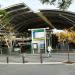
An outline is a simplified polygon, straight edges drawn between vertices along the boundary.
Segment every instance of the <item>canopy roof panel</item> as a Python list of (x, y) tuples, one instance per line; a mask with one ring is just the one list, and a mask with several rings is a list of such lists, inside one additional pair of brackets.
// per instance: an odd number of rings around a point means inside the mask
[(41, 10), (41, 11), (49, 20), (50, 22), (51, 20), (52, 24), (56, 27), (54, 28), (60, 29), (69, 28), (73, 26), (74, 28), (75, 26), (75, 13), (62, 11), (56, 10)]
[[(10, 22), (13, 26), (15, 30), (16, 28), (16, 31), (20, 32), (24, 32), (29, 30), (27, 29), (37, 28), (41, 28), (50, 27), (51, 28), (42, 18), (35, 13), (30, 10), (25, 4), (21, 3), (22, 4), (15, 5), (5, 9), (10, 16), (11, 16)], [(73, 26), (74, 26), (75, 16), (75, 14), (73, 13), (61, 11), (55, 10), (40, 10), (40, 12), (44, 14), (44, 15), (52, 24), (55, 28), (60, 29), (69, 28)], [(65, 16), (68, 18), (66, 18), (62, 17)], [(62, 14), (63, 16), (61, 16)]]

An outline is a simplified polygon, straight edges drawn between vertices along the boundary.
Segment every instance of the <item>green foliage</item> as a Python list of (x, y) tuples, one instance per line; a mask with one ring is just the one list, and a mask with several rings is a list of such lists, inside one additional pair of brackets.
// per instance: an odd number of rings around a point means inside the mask
[(0, 14), (2, 17), (6, 15), (6, 11), (4, 10), (0, 10)]
[(63, 0), (61, 2), (59, 1), (58, 3), (58, 7), (61, 9), (67, 9), (70, 5), (72, 2), (72, 0)]
[(5, 10), (0, 10), (0, 26), (6, 30), (8, 31), (9, 30), (11, 26), (10, 22), (10, 18), (11, 18)]
[(70, 43), (75, 43), (75, 31), (70, 31), (64, 30), (64, 32), (57, 33), (56, 36), (58, 36), (59, 43), (60, 41), (63, 42), (64, 40), (68, 40), (66, 41)]
[(57, 1), (58, 6), (57, 4), (57, 6), (58, 8), (63, 9), (67, 9), (70, 5), (72, 2), (72, 0), (40, 0), (44, 5), (44, 3), (51, 4), (55, 5)]
[(41, 0), (43, 4), (45, 3), (49, 3), (49, 0)]

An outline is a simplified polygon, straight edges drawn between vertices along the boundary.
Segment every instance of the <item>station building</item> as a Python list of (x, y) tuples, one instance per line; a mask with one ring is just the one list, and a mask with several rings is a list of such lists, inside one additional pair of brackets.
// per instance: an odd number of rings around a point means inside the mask
[[(15, 34), (16, 38), (16, 41), (20, 43), (19, 44), (23, 45), (22, 46), (21, 50), (22, 54), (24, 52), (29, 53), (29, 52), (31, 53), (32, 52), (31, 43), (32, 40), (31, 35), (31, 31), (27, 30), (30, 29), (35, 29), (44, 28), (48, 28), (50, 29), (46, 29), (47, 34), (46, 36), (47, 38), (46, 43), (47, 41), (46, 46), (48, 46), (49, 42), (49, 36), (50, 38), (49, 34), (50, 34), (52, 29), (56, 28), (57, 29), (63, 30), (64, 29), (68, 29), (72, 27), (73, 27), (73, 30), (75, 30), (75, 25), (74, 27), (75, 19), (75, 13), (66, 11), (54, 10), (48, 10), (44, 9), (39, 11), (39, 12), (36, 13), (31, 10), (28, 6), (22, 3), (21, 3), (19, 4), (18, 4), (5, 8), (6, 12), (10, 15), (11, 19), (10, 17), (10, 22), (12, 26), (14, 29), (16, 36)], [(56, 46), (56, 45), (58, 41), (57, 42), (57, 37), (53, 35), (52, 34), (51, 44), (52, 42), (52, 46), (55, 50)], [(40, 16), (40, 12), (42, 15), (43, 16)], [(74, 43), (73, 46), (75, 45)], [(51, 25), (50, 23), (51, 21)], [(36, 52), (38, 52), (37, 50)]]

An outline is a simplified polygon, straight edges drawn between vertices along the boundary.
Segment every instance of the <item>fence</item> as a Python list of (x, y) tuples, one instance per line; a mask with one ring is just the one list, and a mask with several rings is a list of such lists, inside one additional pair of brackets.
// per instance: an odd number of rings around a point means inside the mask
[(69, 57), (68, 58), (68, 53), (67, 52), (65, 53), (52, 52), (50, 57), (49, 58), (48, 54), (41, 54), (43, 53), (37, 54), (25, 54), (27, 53), (17, 55), (13, 54), (15, 55), (0, 55), (0, 63), (41, 63), (54, 62), (65, 62), (70, 61), (71, 62), (75, 62), (75, 53), (69, 53)]

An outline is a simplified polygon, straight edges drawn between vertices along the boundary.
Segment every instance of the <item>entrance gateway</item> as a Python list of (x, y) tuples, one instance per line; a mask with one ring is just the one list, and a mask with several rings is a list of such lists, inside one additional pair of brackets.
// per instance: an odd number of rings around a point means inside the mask
[(33, 55), (35, 53), (40, 53), (41, 50), (43, 53), (47, 53), (46, 42), (46, 29), (49, 29), (47, 28), (39, 28), (37, 29), (31, 29), (31, 34), (32, 40), (31, 44), (32, 50)]

